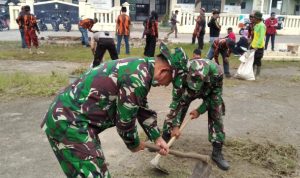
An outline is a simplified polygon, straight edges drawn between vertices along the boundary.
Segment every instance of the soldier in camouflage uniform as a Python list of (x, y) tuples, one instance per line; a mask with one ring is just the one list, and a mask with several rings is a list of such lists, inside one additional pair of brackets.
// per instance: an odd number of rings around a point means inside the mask
[(176, 65), (173, 65), (175, 58), (166, 58), (161, 54), (154, 58), (132, 58), (110, 61), (90, 70), (84, 74), (77, 80), (66, 88), (58, 95), (50, 106), (42, 124), (51, 146), (63, 170), (67, 177), (110, 177), (102, 150), (98, 134), (108, 128), (116, 126), (118, 133), (130, 150), (134, 152), (144, 149), (144, 142), (140, 141), (136, 124), (136, 119), (138, 121), (149, 138), (152, 141), (161, 148), (160, 154), (166, 155), (169, 149), (167, 145), (160, 135), (159, 129), (157, 126), (157, 117), (156, 113), (148, 108), (147, 103), (147, 95), (152, 85), (153, 86), (163, 85), (167, 86), (178, 69)]
[(228, 170), (229, 166), (228, 162), (223, 158), (222, 151), (222, 147), (225, 137), (223, 126), (222, 116), (225, 112), (225, 108), (222, 96), (223, 74), (222, 69), (213, 61), (206, 59), (194, 59), (188, 62), (187, 71), (181, 75), (178, 75), (174, 78), (173, 83), (172, 103), (170, 105), (170, 111), (165, 121), (163, 131), (163, 138), (167, 141), (173, 136), (179, 137), (180, 133), (179, 128), (182, 123), (185, 116), (192, 101), (199, 98), (203, 99), (203, 103), (196, 109), (190, 113), (192, 119), (199, 117), (199, 115), (208, 111), (208, 138), (213, 146), (212, 158), (221, 169)]

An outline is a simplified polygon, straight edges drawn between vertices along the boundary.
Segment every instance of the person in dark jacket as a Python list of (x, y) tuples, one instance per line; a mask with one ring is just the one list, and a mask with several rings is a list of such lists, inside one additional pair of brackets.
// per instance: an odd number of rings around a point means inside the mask
[(144, 52), (144, 55), (150, 57), (154, 57), (155, 52), (156, 42), (158, 38), (158, 14), (154, 11), (152, 11), (151, 14), (150, 18), (147, 21), (145, 29), (146, 39), (146, 44)]
[(218, 39), (220, 34), (221, 28), (221, 26), (218, 21), (219, 16), (220, 12), (218, 9), (214, 9), (212, 13), (213, 15), (210, 20), (208, 24), (207, 24), (210, 29), (210, 44), (212, 44), (217, 37)]
[(21, 8), (21, 12), (19, 14), (17, 19), (16, 20), (17, 23), (19, 27), (19, 29), (21, 36), (22, 44), (22, 48), (27, 48), (26, 42), (25, 41), (24, 26), (24, 20), (25, 10), (25, 6), (22, 6)]
[[(220, 34), (221, 28), (221, 27), (218, 21), (217, 21), (219, 17), (220, 12), (219, 11), (218, 9), (214, 9), (212, 13), (213, 15), (210, 20), (208, 24), (208, 26), (210, 30), (210, 46), (212, 46), (212, 45), (216, 39), (218, 39)], [(210, 48), (208, 53), (207, 55), (207, 59), (208, 57), (213, 55), (213, 49)]]

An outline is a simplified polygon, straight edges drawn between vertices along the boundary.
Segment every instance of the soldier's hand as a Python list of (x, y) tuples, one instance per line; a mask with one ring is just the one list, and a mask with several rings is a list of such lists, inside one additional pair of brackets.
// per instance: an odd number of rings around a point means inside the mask
[(181, 134), (180, 129), (179, 131), (179, 127), (174, 127), (171, 132), (171, 137), (174, 137), (175, 135), (176, 139), (178, 139)]
[(162, 137), (159, 137), (159, 138), (155, 140), (155, 144), (159, 147), (160, 147), (160, 149), (159, 154), (164, 155), (164, 156), (168, 154), (169, 152), (169, 147)]
[(145, 146), (145, 145), (144, 141), (140, 141), (140, 142), (139, 146), (133, 149), (131, 149), (131, 152), (137, 152), (143, 150), (144, 150)]
[(196, 109), (190, 112), (191, 119), (195, 119), (199, 117), (200, 115), (200, 114)]

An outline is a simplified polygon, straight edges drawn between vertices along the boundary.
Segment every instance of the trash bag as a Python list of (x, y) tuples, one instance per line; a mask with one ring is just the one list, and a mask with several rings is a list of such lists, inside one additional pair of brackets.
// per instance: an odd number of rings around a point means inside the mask
[(236, 78), (246, 80), (255, 80), (255, 78), (253, 70), (253, 66), (255, 50), (250, 50), (246, 52), (238, 59), (242, 62), (241, 63), (238, 69), (236, 74), (235, 75)]

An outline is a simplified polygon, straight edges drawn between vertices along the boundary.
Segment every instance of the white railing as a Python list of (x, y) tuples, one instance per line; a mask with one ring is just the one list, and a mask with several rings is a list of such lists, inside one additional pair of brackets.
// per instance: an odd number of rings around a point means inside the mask
[[(174, 13), (175, 9), (179, 11), (177, 18), (178, 21), (180, 22), (178, 26), (178, 32), (181, 33), (193, 33), (195, 26), (195, 19), (198, 17), (199, 13), (192, 12), (188, 11), (184, 11), (180, 8), (174, 8), (172, 12)], [(241, 15), (249, 16), (245, 14), (237, 14), (221, 13), (220, 15), (219, 22), (222, 27), (221, 33), (225, 34), (228, 27), (232, 27), (234, 32), (237, 33), (239, 32), (239, 23), (240, 23), (239, 19)], [(284, 20), (283, 29), (276, 31), (279, 33), (277, 34), (288, 35), (300, 35), (300, 16), (293, 16), (287, 15)], [(211, 15), (211, 13), (207, 13), (205, 14), (206, 18), (206, 22), (208, 23), (210, 19)], [(207, 29), (205, 33), (209, 33), (209, 29)]]
[[(93, 28), (94, 30), (98, 30), (115, 31), (116, 25), (116, 20), (119, 14), (120, 14), (121, 6), (117, 6), (113, 7), (109, 10), (97, 10), (93, 5), (89, 3), (84, 1), (80, 1), (79, 4), (79, 16), (82, 18), (96, 18), (98, 19), (98, 23), (95, 24)], [(129, 5), (130, 4), (126, 3), (122, 5), (126, 7), (127, 7), (127, 14), (129, 14)]]

